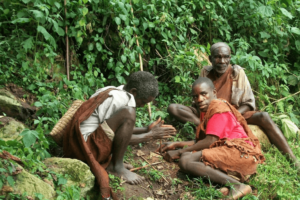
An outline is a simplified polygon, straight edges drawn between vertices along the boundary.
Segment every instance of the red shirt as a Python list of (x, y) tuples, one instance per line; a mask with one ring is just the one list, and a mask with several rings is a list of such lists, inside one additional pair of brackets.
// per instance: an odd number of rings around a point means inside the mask
[[(218, 113), (213, 115), (209, 120), (207, 124), (206, 131), (206, 135), (214, 135), (219, 137), (219, 139), (228, 138), (228, 139), (243, 138), (248, 138), (248, 137), (240, 123), (239, 123), (234, 115), (230, 112), (226, 112), (224, 113)], [(253, 147), (253, 143), (249, 141), (245, 141), (248, 143), (252, 145)]]

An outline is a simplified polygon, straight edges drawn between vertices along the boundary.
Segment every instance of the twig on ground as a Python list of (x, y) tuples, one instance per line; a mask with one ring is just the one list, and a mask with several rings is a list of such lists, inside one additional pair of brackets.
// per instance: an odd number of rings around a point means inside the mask
[(161, 155), (162, 153), (162, 140), (160, 138), (160, 148), (159, 151)]
[[(150, 163), (147, 159), (142, 156), (141, 156), (149, 165)], [(163, 175), (162, 177), (168, 184), (169, 182)], [(152, 166), (151, 166), (154, 170), (158, 170), (156, 169)]]
[(149, 164), (144, 166), (131, 169), (129, 170), (132, 171), (136, 171), (150, 166), (155, 165), (162, 163), (163, 162), (157, 162), (155, 163)]

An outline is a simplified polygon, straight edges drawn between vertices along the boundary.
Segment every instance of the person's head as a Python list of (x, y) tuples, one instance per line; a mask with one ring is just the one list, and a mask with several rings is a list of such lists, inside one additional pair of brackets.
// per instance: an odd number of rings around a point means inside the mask
[(192, 88), (192, 96), (194, 101), (198, 108), (201, 112), (206, 112), (208, 108), (211, 101), (217, 98), (216, 96), (217, 92), (212, 81), (208, 78), (204, 77), (200, 77), (193, 83)]
[(126, 85), (124, 86), (124, 90), (125, 90), (133, 95), (135, 99), (137, 108), (138, 107), (142, 107), (146, 104), (154, 100), (155, 98), (158, 94), (158, 82), (152, 74), (148, 72), (142, 71), (138, 71), (140, 72), (135, 72), (130, 75)]
[(213, 44), (210, 49), (211, 53), (211, 54), (209, 57), (210, 60), (212, 64), (214, 70), (220, 75), (225, 73), (230, 63), (231, 53), (230, 47), (225, 43), (221, 42), (220, 42)]

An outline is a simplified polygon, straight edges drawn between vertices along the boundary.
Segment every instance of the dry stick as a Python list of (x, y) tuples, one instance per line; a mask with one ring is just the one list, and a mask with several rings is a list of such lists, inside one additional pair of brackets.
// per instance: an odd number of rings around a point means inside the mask
[(131, 169), (130, 170), (131, 172), (134, 171), (142, 169), (150, 166), (155, 165), (162, 163), (163, 162), (158, 162), (150, 164), (144, 166)]
[[(68, 27), (66, 24), (65, 28), (66, 38), (66, 61), (67, 75), (67, 79), (70, 80), (69, 69), (69, 45), (68, 34), (67, 36), (68, 32)], [(68, 0), (64, 0), (65, 12), (65, 21), (67, 18), (66, 16), (67, 14), (66, 2), (67, 3), (66, 1)]]
[[(298, 94), (299, 92), (300, 94), (300, 91), (297, 92), (288, 96), (275, 101), (270, 104), (269, 105), (279, 102), (293, 96)], [(261, 111), (265, 110), (267, 106), (265, 106)]]
[[(143, 71), (143, 63), (141, 54), (139, 53), (140, 68), (141, 71)], [(148, 111), (150, 119), (151, 121), (151, 115), (152, 117), (151, 110), (151, 105), (149, 101), (148, 106)], [(135, 34), (137, 46), (140, 47), (137, 35)], [(133, 9), (131, 2), (130, 0), (131, 8), (131, 10), (133, 18), (134, 18)], [(135, 28), (135, 25), (134, 26)]]
[[(142, 156), (141, 156), (149, 165), (150, 163), (147, 159)], [(168, 184), (169, 182), (163, 175), (162, 177)], [(151, 167), (155, 170), (156, 170), (152, 165)]]

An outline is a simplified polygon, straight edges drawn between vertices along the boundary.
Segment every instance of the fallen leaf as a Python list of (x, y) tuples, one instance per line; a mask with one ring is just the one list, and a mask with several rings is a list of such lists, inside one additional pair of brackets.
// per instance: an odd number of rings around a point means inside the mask
[(175, 188), (170, 189), (172, 190), (167, 190), (167, 192), (171, 195), (175, 193)]
[(34, 198), (30, 196), (26, 196), (27, 200), (34, 200)]
[(185, 193), (181, 193), (180, 198), (180, 200), (191, 199), (196, 199), (189, 193), (191, 192), (183, 192)]
[(80, 183), (79, 186), (80, 188), (84, 188), (86, 186), (85, 183)]
[(138, 150), (136, 154), (138, 156), (142, 156), (146, 154), (140, 150)]
[(8, 192), (13, 192), (13, 188), (9, 186), (5, 185), (4, 185), (1, 190), (1, 192), (5, 192), (3, 193)]
[(18, 167), (16, 169), (12, 174), (12, 175), (16, 175), (22, 172), (24, 170), (22, 168)]
[(152, 152), (150, 152), (150, 158), (154, 157), (159, 158), (163, 157), (162, 156)]
[(162, 165), (160, 165), (156, 167), (158, 168), (156, 169), (160, 170), (164, 168)]
[(57, 181), (57, 176), (55, 174), (51, 174), (52, 178), (56, 181)]
[(163, 196), (164, 195), (162, 190), (158, 190), (154, 191), (155, 193), (155, 194)]

